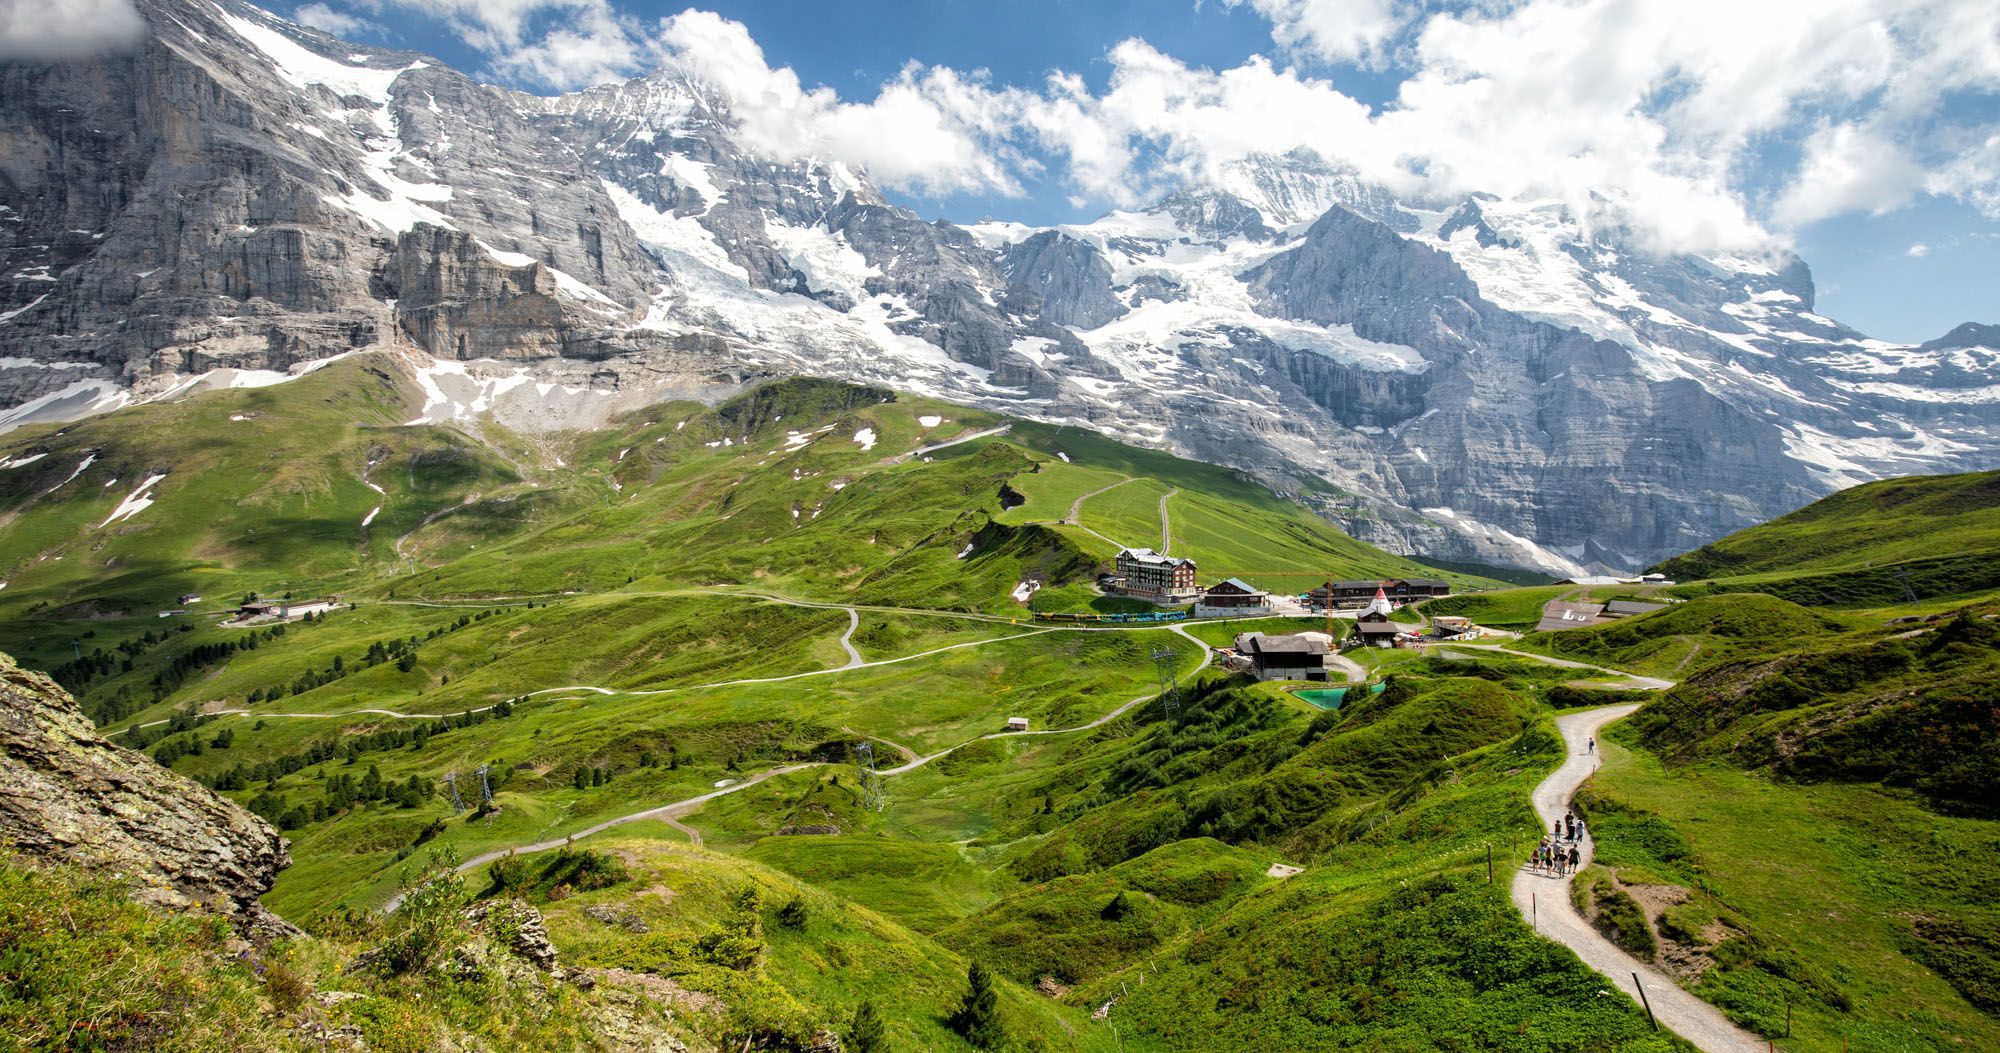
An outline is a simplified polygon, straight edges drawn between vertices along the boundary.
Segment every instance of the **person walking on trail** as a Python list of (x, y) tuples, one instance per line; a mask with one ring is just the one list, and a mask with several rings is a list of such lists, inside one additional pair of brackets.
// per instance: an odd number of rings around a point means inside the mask
[(1588, 739), (1588, 752), (1594, 755), (1595, 747), (1594, 736)]
[(1568, 850), (1567, 861), (1569, 869), (1573, 872), (1580, 864), (1581, 856), (1577, 847), (1573, 846)]

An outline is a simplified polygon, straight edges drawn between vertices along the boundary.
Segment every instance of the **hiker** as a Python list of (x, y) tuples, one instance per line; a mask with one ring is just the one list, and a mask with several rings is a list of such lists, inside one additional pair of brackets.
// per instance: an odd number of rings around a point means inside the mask
[(1588, 752), (1594, 755), (1595, 745), (1594, 736), (1588, 739)]
[(1579, 866), (1581, 857), (1578, 848), (1572, 846), (1567, 854), (1567, 860), (1569, 868), (1573, 870)]

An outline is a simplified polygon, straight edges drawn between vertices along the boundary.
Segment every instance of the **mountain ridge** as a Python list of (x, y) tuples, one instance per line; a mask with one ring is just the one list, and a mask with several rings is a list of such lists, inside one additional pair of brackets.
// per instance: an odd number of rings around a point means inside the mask
[[(485, 86), (426, 57), (341, 42), (241, 3), (145, 0), (152, 32), (143, 54), (58, 68), (13, 64), (0, 70), (1, 136), (27, 147), (0, 187), (0, 428), (61, 419), (212, 384), (272, 383), (329, 356), (380, 345), (419, 351), (418, 382), (477, 390), (440, 408), (534, 430), (585, 427), (665, 397), (724, 398), (759, 376), (800, 373), (871, 383), (1106, 434), (1253, 471), (1279, 492), (1320, 494), (1319, 509), (1355, 535), (1400, 552), (1569, 573), (1636, 568), (1876, 475), (1986, 467), (1999, 455), (2000, 391), (1990, 327), (1966, 326), (1919, 348), (1874, 341), (1814, 312), (1810, 273), (1798, 258), (1653, 257), (1614, 231), (1585, 231), (1564, 205), (1474, 195), (1452, 202), (1403, 201), (1306, 152), (1249, 159), (1150, 208), (1052, 228), (925, 221), (837, 161), (766, 159), (743, 147), (722, 96), (674, 70), (548, 99)], [(1351, 295), (1271, 280), (1278, 272), (1355, 275)]]

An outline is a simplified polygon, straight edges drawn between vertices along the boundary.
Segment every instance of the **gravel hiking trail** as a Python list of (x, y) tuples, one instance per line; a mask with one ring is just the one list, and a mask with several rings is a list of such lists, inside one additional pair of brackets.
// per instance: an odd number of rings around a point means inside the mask
[[(1571, 876), (1549, 876), (1524, 865), (1516, 871), (1510, 890), (1514, 905), (1542, 936), (1563, 944), (1635, 1002), (1642, 1001), (1632, 985), (1635, 973), (1644, 986), (1644, 995), (1660, 1025), (1708, 1053), (1766, 1053), (1768, 1042), (1735, 1026), (1718, 1009), (1690, 993), (1649, 964), (1640, 961), (1604, 937), (1577, 912), (1570, 899)], [(1555, 720), (1568, 751), (1566, 761), (1533, 790), (1533, 806), (1546, 830), (1564, 815), (1576, 790), (1596, 769), (1599, 759), (1587, 746), (1604, 726), (1639, 709), (1638, 704), (1625, 704), (1562, 714)], [(1587, 865), (1595, 852), (1588, 830), (1581, 845), (1582, 863)]]

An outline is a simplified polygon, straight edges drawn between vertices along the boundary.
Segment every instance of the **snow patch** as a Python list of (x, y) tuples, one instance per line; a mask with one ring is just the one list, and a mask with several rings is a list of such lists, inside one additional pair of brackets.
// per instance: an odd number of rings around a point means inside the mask
[(1588, 568), (1550, 549), (1503, 528), (1484, 523), (1447, 507), (1431, 507), (1418, 510), (1424, 515), (1453, 527), (1468, 535), (1481, 536), (1501, 542), (1523, 553), (1527, 558), (1528, 564), (1551, 569), (1570, 576), (1589, 574)]
[[(95, 454), (91, 453), (83, 459), (68, 477), (67, 477), (44, 493), (51, 493), (79, 477), (96, 459)], [(0, 465), (1, 468), (7, 465)]]
[(778, 248), (783, 259), (803, 276), (809, 289), (815, 293), (838, 293), (857, 303), (867, 295), (864, 285), (868, 278), (881, 276), (881, 270), (873, 266), (840, 236), (817, 226), (799, 228), (767, 216), (765, 223), (765, 234)]
[(489, 411), (500, 397), (532, 380), (525, 368), (516, 368), (510, 375), (495, 377), (475, 377), (467, 371), (464, 363), (450, 360), (433, 360), (432, 364), (415, 370), (415, 379), (425, 394), (426, 402), (420, 414), (405, 425), (436, 424), (448, 420), (475, 420), (479, 414)]
[(0, 411), (0, 434), (25, 424), (70, 420), (118, 409), (132, 403), (131, 395), (108, 380), (90, 379), (75, 382), (63, 388), (14, 407)]
[(1017, 584), (1010, 595), (1018, 603), (1027, 603), (1033, 595), (1041, 586), (1040, 581), (1024, 580)]
[(48, 455), (44, 453), (35, 453), (24, 457), (0, 462), (0, 470), (24, 466), (40, 460)]
[(343, 63), (311, 51), (278, 31), (222, 11), (222, 21), (272, 61), (279, 76), (302, 90), (317, 83), (343, 98), (359, 96), (381, 106), (390, 103), (392, 83), (404, 73), (426, 67), (422, 61), (394, 69), (380, 69)]
[(33, 309), (48, 297), (49, 293), (44, 293), (21, 307), (0, 313), (0, 323), (5, 323), (26, 312)]
[(148, 477), (136, 488), (127, 497), (100, 526), (99, 529), (130, 518), (143, 511), (155, 502), (150, 490), (167, 476), (163, 474), (156, 474)]
[(381, 506), (377, 506), (368, 513), (361, 522), (361, 525), (364, 529), (370, 525), (382, 509)]
[(943, 417), (936, 415), (920, 415), (918, 419), (920, 426), (927, 429), (936, 427), (943, 422)]
[(873, 427), (857, 430), (853, 440), (865, 451), (872, 450), (876, 443), (877, 437)]
[(661, 172), (671, 177), (677, 184), (692, 189), (702, 198), (704, 205), (702, 212), (706, 213), (727, 195), (718, 188), (711, 175), (711, 165), (696, 161), (682, 154), (670, 154), (662, 161)]

